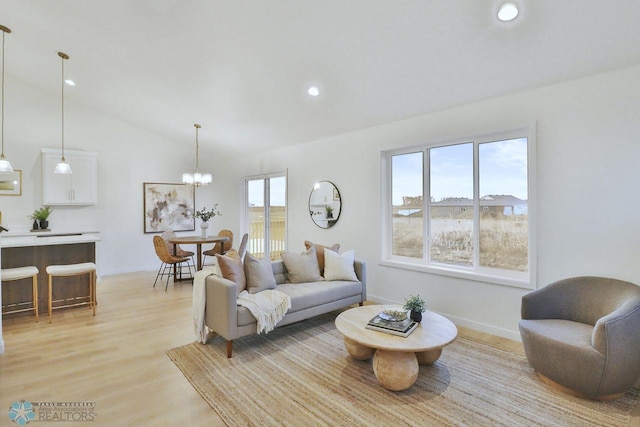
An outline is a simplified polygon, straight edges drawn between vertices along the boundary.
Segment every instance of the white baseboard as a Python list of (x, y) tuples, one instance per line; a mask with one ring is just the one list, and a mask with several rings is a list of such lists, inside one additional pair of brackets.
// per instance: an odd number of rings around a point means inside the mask
[[(519, 331), (513, 331), (501, 328), (460, 317), (441, 312), (434, 311), (446, 317), (458, 326), (469, 328), (478, 331), (509, 339), (516, 341), (521, 342), (521, 339)], [(367, 300), (380, 304), (392, 304), (396, 305), (401, 303), (372, 295), (367, 295)]]

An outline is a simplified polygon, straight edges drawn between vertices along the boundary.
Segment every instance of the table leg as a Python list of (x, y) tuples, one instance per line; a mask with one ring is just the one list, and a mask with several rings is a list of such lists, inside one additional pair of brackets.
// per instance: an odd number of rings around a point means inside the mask
[(201, 247), (202, 247), (201, 243), (197, 243), (197, 271), (202, 270), (202, 251)]
[(440, 356), (442, 352), (442, 348), (421, 352), (415, 352), (419, 365), (428, 365), (432, 364), (436, 362)]
[(359, 360), (367, 360), (372, 358), (375, 352), (375, 349), (364, 346), (347, 337), (344, 337), (344, 344), (347, 351), (352, 358)]
[(407, 389), (413, 385), (418, 377), (419, 367), (416, 355), (412, 352), (403, 352), (382, 350), (378, 349), (374, 355), (373, 364), (374, 372), (377, 378), (384, 387), (393, 391), (399, 391)]

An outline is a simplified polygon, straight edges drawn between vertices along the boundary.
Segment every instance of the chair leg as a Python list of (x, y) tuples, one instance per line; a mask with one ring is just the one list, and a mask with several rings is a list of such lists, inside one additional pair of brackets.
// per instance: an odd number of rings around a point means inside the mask
[(37, 275), (34, 275), (32, 279), (33, 293), (33, 299), (34, 311), (36, 319), (36, 322), (39, 322), (38, 303), (38, 295), (37, 286), (38, 288), (37, 281)]
[(49, 324), (53, 323), (52, 322), (52, 277), (50, 273), (48, 276), (48, 310)]
[[(169, 267), (170, 270), (168, 274), (167, 275), (165, 288), (165, 292), (167, 291), (168, 287), (169, 280), (172, 275), (171, 270), (172, 266), (168, 264), (164, 264)], [(166, 271), (166, 266), (165, 268), (165, 273)], [(173, 275), (175, 276), (175, 272)], [(174, 265), (175, 267), (175, 264)]]
[(165, 263), (163, 262), (160, 267), (157, 274), (156, 279), (155, 279), (153, 287), (155, 288), (158, 278), (159, 277), (161, 276), (161, 272), (163, 268), (165, 265)]
[(92, 288), (92, 300), (93, 316), (97, 315), (96, 314), (96, 309), (97, 299), (96, 295), (97, 289), (97, 275), (95, 271), (93, 271), (92, 270), (90, 279), (91, 281), (90, 285)]

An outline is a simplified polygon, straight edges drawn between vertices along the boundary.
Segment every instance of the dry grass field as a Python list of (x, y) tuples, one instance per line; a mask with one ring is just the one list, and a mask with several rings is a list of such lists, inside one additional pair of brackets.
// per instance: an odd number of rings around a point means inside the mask
[[(487, 216), (480, 217), (480, 265), (484, 267), (505, 269), (517, 271), (528, 271), (528, 225), (526, 216), (510, 217), (503, 217)], [(430, 257), (431, 261), (464, 266), (473, 266), (473, 220), (466, 218), (434, 218), (430, 220), (431, 230)], [(416, 258), (422, 258), (424, 254), (423, 237), (423, 223), (421, 215), (408, 217), (396, 216), (393, 223), (393, 254)]]

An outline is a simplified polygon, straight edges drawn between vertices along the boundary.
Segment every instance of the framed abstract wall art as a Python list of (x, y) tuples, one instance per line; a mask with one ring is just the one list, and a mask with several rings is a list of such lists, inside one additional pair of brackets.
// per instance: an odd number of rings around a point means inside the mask
[(180, 231), (191, 231), (195, 230), (195, 219), (194, 215), (195, 195), (195, 190), (193, 186), (189, 186), (185, 184), (161, 183), (143, 183), (144, 205), (144, 233), (159, 233), (167, 230)]

